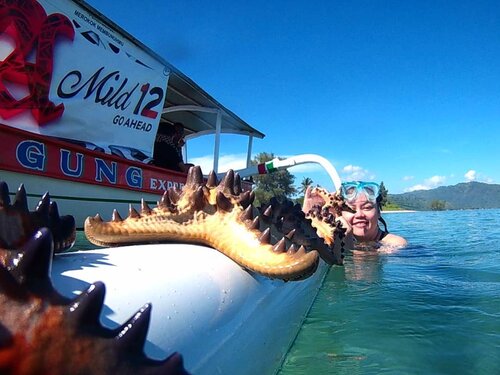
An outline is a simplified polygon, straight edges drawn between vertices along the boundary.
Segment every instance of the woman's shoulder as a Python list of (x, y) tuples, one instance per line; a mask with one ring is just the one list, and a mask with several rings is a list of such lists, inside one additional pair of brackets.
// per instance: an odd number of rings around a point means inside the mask
[(390, 233), (388, 233), (381, 241), (382, 244), (387, 245), (401, 247), (403, 247), (407, 245), (407, 240), (401, 236)]

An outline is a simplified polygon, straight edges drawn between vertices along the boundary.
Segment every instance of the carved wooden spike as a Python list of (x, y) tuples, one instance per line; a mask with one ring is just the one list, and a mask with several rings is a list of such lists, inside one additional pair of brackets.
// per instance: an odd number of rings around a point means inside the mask
[(226, 174), (220, 184), (223, 190), (224, 191), (232, 195), (235, 195), (234, 188), (234, 171), (230, 168), (226, 173)]
[(1, 181), (0, 184), (0, 206), (2, 206), (6, 207), (10, 205), (10, 199), (8, 185), (3, 181)]
[(266, 228), (259, 238), (259, 241), (264, 244), (270, 244), (271, 238), (271, 232), (270, 228)]
[(123, 352), (130, 353), (139, 354), (143, 353), (143, 350), (146, 339), (149, 324), (151, 315), (151, 304), (146, 304), (138, 311), (126, 322), (121, 327), (121, 329), (116, 338), (118, 346)]
[(187, 174), (185, 186), (189, 186), (191, 185), (192, 173), (194, 167), (190, 167), (187, 172)]
[(235, 195), (240, 195), (242, 191), (241, 177), (240, 176), (238, 173), (235, 173), (234, 178), (234, 191)]
[(244, 192), (240, 194), (238, 201), (240, 205), (244, 208), (247, 208), (252, 203), (250, 199), (250, 192)]
[(206, 202), (205, 201), (205, 197), (204, 193), (203, 186), (198, 186), (197, 190), (196, 191), (193, 196), (193, 208), (196, 210), (202, 210), (204, 207)]
[(119, 222), (123, 221), (123, 220), (118, 211), (116, 210), (118, 209), (114, 209), (112, 214), (112, 218), (111, 221), (114, 222)]
[(272, 217), (273, 213), (273, 210), (271, 205), (269, 205), (264, 212), (263, 215), (267, 217)]
[(286, 251), (286, 244), (284, 236), (283, 238), (274, 245), (273, 250), (274, 252), (278, 253), (282, 253)]
[(255, 193), (256, 192), (252, 191), (250, 193), (250, 199), (249, 197), (250, 201), (250, 205), (251, 203), (252, 205), (255, 200)]
[(175, 210), (175, 206), (171, 199), (171, 192), (167, 191), (165, 191), (161, 198), (158, 206), (162, 208), (163, 209), (167, 209), (171, 212), (173, 212)]
[(21, 184), (16, 194), (15, 199), (13, 205), (14, 206), (19, 209), (26, 212), (29, 211), (26, 192), (23, 184)]
[(100, 322), (100, 317), (105, 295), (105, 285), (101, 282), (96, 282), (89, 287), (86, 291), (84, 291), (73, 300), (69, 307), (70, 316), (76, 321), (78, 326), (87, 325), (94, 327), (101, 327)]
[(233, 206), (233, 205), (229, 199), (221, 192), (217, 192), (216, 199), (217, 209), (220, 210), (228, 212), (232, 210)]
[(60, 217), (57, 204), (55, 201), (51, 201), (49, 205), (49, 217), (54, 221), (60, 220)]
[(180, 195), (174, 188), (170, 188), (166, 191), (168, 192), (168, 196), (172, 204), (176, 204), (179, 201)]
[(134, 207), (133, 207), (131, 203), (129, 206), (129, 218), (140, 218), (140, 215)]
[(298, 250), (298, 244), (297, 246), (294, 242), (289, 248), (287, 252), (287, 253), (291, 255), (296, 253)]
[(300, 247), (296, 253), (296, 256), (299, 257), (300, 257), (306, 254), (306, 250), (304, 246), (303, 245), (301, 246)]
[(253, 220), (254, 216), (253, 215), (253, 206), (249, 205), (243, 212), (240, 217), (243, 221)]
[(47, 215), (47, 217), (49, 212), (50, 196), (48, 192), (43, 195), (41, 200), (39, 201), (37, 206), (35, 210), (38, 214), (39, 213), (43, 215)]
[(287, 239), (292, 240), (292, 239), (294, 236), (296, 232), (296, 231), (295, 227), (294, 229), (290, 230), (285, 236)]
[(260, 220), (258, 216), (253, 219), (253, 220), (249, 225), (248, 223), (248, 228), (252, 230), (259, 230), (260, 226)]
[(215, 172), (213, 170), (209, 173), (206, 185), (207, 187), (212, 188), (216, 187), (218, 183), (217, 177)]
[(151, 214), (151, 209), (148, 205), (146, 201), (142, 198), (141, 201), (141, 214), (147, 215)]
[(201, 167), (199, 166), (193, 166), (194, 170), (193, 174), (194, 182), (195, 182), (197, 186), (205, 184), (204, 183), (204, 178)]
[(42, 228), (36, 232), (34, 236), (23, 246), (23, 255), (18, 261), (16, 266), (11, 271), (15, 278), (25, 284), (35, 285), (37, 284), (50, 283), (50, 272), (53, 254), (53, 238), (49, 228)]
[(281, 226), (280, 227), (280, 229), (285, 221), (285, 217), (281, 216), (282, 217), (279, 217), (277, 221), (277, 225)]
[(168, 207), (167, 204), (168, 194), (165, 190), (162, 196), (158, 202), (157, 200), (157, 207), (164, 209)]
[(190, 187), (200, 186), (203, 182), (203, 176), (202, 171), (200, 166), (194, 166), (189, 169), (186, 181), (186, 185)]

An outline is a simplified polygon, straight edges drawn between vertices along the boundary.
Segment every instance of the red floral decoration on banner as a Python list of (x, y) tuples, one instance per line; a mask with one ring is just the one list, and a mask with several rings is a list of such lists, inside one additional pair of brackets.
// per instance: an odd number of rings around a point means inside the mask
[[(64, 37), (73, 41), (75, 32), (70, 20), (65, 16), (59, 13), (55, 13), (48, 16), (42, 6), (36, 1), (30, 0), (26, 1), (18, 0), (14, 1), (0, 0), (0, 34), (4, 33), (13, 39), (15, 46), (14, 50), (0, 63), (0, 116), (6, 120), (29, 109), (40, 127), (61, 117), (64, 111), (64, 104), (55, 104), (49, 100), (49, 93), (53, 72), (54, 50), (57, 37)], [(20, 99), (16, 99), (9, 90), (6, 83), (26, 86), (29, 91), (28, 95)], [(35, 50), (35, 63), (27, 61), (28, 57)]]

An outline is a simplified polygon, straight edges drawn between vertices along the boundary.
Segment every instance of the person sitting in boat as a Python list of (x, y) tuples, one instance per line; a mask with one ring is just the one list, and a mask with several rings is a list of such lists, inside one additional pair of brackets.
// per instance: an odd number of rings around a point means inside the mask
[(193, 164), (184, 163), (182, 155), (182, 148), (185, 143), (184, 136), (184, 127), (182, 123), (178, 122), (174, 123), (173, 126), (161, 121), (156, 137), (153, 158), (153, 164), (160, 167), (186, 173)]
[[(342, 211), (342, 215), (336, 219), (340, 221), (345, 229), (348, 240), (347, 247), (353, 249), (360, 248), (385, 246), (396, 247), (402, 247), (406, 246), (407, 242), (403, 237), (389, 233), (385, 220), (381, 217), (381, 199), (379, 185), (373, 182), (368, 182), (354, 181), (342, 183), (340, 191), (342, 197), (346, 203), (354, 212)], [(308, 187), (305, 194), (303, 207), (303, 211), (307, 213), (315, 205), (323, 206), (325, 203), (324, 199), (318, 194), (314, 194), (313, 189)], [(382, 223), (384, 230), (379, 227), (379, 222)]]

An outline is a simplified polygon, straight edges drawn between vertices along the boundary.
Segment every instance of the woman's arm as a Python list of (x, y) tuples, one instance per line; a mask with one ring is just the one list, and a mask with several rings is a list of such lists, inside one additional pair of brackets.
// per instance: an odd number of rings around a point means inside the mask
[(307, 214), (313, 207), (318, 205), (322, 207), (325, 203), (325, 201), (320, 194), (319, 194), (313, 191), (315, 190), (309, 186), (308, 186), (305, 192), (303, 204), (302, 209), (303, 212)]

